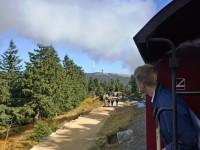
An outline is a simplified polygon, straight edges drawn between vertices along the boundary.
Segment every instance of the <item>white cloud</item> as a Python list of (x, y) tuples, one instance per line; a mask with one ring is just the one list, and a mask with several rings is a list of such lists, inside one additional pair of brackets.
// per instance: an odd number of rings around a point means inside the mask
[(92, 72), (95, 72), (96, 68), (96, 62), (94, 61), (92, 61)]
[(41, 43), (64, 43), (72, 49), (80, 49), (87, 53), (93, 60), (97, 61), (103, 59), (113, 61), (122, 61), (124, 66), (132, 69), (143, 62), (133, 42), (132, 38), (155, 13), (156, 8), (153, 0), (79, 0), (28, 0), (24, 1), (20, 0), (0, 0), (0, 17), (1, 19), (0, 32), (12, 28), (21, 36), (29, 37)]

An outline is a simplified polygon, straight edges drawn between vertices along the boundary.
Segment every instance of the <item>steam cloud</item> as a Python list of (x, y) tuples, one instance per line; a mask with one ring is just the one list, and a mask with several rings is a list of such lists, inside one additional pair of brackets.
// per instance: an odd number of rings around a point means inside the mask
[(155, 5), (153, 0), (0, 0), (0, 16), (1, 20), (0, 29), (0, 33), (7, 30), (12, 29), (16, 31), (19, 36), (28, 37), (40, 43), (49, 44), (61, 43), (64, 44), (72, 49), (78, 49), (87, 53), (93, 60), (97, 61), (99, 60), (122, 61), (123, 66), (133, 69), (139, 64), (143, 63), (141, 58), (133, 41), (132, 38), (155, 13)]

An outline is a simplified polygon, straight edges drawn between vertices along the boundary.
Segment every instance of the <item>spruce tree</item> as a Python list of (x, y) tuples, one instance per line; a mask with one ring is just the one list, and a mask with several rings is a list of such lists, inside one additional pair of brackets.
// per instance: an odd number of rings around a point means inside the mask
[(62, 83), (63, 76), (62, 78), (62, 67), (59, 61), (59, 59), (56, 52), (52, 46), (48, 47), (45, 47), (39, 46), (39, 49), (35, 50), (34, 49), (34, 53), (29, 52), (30, 62), (26, 63), (25, 80), (25, 86), (23, 90), (23, 93), (25, 97), (29, 100), (29, 105), (31, 106), (35, 113), (35, 118), (37, 119), (40, 117), (45, 117), (43, 118), (51, 117), (55, 115), (60, 112), (59, 108), (60, 102), (62, 99), (62, 88), (59, 83)]
[(66, 75), (66, 79), (67, 83), (69, 86), (68, 90), (70, 94), (69, 96), (69, 100), (72, 106), (73, 107), (74, 107), (78, 106), (81, 101), (86, 97), (87, 93), (87, 83), (85, 75), (81, 67), (77, 66), (67, 55), (64, 58), (63, 65)]
[(131, 85), (131, 92), (133, 93), (137, 93), (138, 92), (137, 89), (136, 83), (135, 79), (133, 75), (132, 74), (129, 82), (130, 87)]
[(95, 84), (94, 79), (90, 77), (88, 81), (88, 91), (90, 96), (95, 96), (96, 92), (96, 88), (97, 88)]
[(0, 105), (3, 104), (5, 104), (6, 105), (10, 99), (10, 93), (8, 83), (6, 79), (4, 77), (2, 72), (0, 72)]
[(20, 56), (17, 56), (18, 51), (14, 42), (14, 41), (11, 40), (9, 44), (9, 46), (7, 50), (3, 53), (4, 54), (0, 56), (2, 57), (0, 60), (0, 67), (1, 71), (2, 71), (6, 73), (18, 73), (20, 72), (22, 68), (21, 62), (22, 60), (18, 57)]
[(2, 99), (6, 105), (8, 105), (12, 106), (14, 101), (16, 101), (16, 96), (17, 90), (16, 92), (17, 85), (16, 83), (20, 74), (20, 72), (22, 68), (21, 61), (22, 61), (17, 54), (18, 52), (18, 51), (14, 42), (14, 41), (11, 40), (8, 48), (1, 56), (0, 61), (0, 63), (1, 79), (2, 77), (1, 82), (2, 82), (0, 86), (3, 86), (0, 91), (0, 96), (2, 92), (3, 93), (5, 94)]

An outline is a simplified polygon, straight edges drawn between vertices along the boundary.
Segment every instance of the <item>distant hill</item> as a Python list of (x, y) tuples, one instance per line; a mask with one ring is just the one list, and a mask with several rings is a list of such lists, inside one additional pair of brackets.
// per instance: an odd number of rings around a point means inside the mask
[(107, 73), (96, 72), (94, 73), (86, 73), (86, 77), (89, 79), (90, 78), (97, 78), (99, 80), (103, 81), (107, 81), (112, 79), (115, 80), (119, 79), (121, 83), (124, 83), (122, 84), (127, 85), (130, 79), (130, 75), (122, 74)]

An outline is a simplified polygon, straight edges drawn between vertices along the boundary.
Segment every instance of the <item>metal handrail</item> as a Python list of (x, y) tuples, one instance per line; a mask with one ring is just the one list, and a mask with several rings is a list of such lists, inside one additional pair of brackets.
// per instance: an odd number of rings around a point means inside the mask
[(200, 95), (200, 91), (177, 91), (176, 94), (183, 95)]
[(157, 150), (161, 150), (161, 146), (160, 133), (160, 129), (159, 118), (161, 113), (165, 111), (172, 111), (172, 108), (170, 107), (165, 107), (158, 109), (158, 110), (156, 114), (155, 121), (156, 119), (156, 142)]
[(173, 112), (172, 116), (173, 120), (173, 150), (177, 150), (177, 137), (176, 139), (177, 135), (177, 110), (176, 93), (176, 69), (178, 66), (178, 62), (176, 58), (176, 49), (174, 44), (171, 40), (164, 38), (152, 38), (148, 40), (151, 42), (160, 42), (167, 43), (169, 45), (171, 52), (172, 50), (172, 55), (170, 59), (169, 60), (169, 66), (171, 69), (171, 75), (172, 87), (171, 92), (172, 90), (172, 104)]

